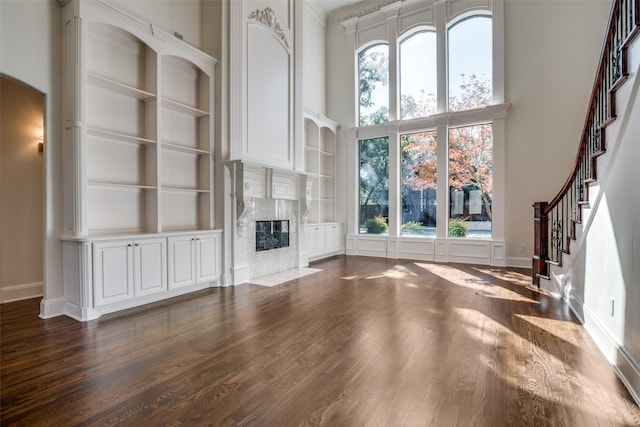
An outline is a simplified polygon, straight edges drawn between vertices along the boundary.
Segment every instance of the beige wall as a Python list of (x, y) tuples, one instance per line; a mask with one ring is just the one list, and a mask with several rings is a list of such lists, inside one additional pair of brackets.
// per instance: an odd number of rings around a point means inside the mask
[[(505, 5), (505, 49), (506, 101), (513, 103), (507, 118), (506, 173), (506, 228), (507, 256), (513, 259), (531, 258), (533, 249), (533, 202), (550, 201), (561, 188), (569, 174), (575, 158), (587, 110), (608, 18), (611, 0), (579, 1), (506, 0)], [(525, 253), (520, 253), (520, 245), (525, 245)]]
[(44, 95), (11, 79), (1, 77), (0, 82), (1, 105), (0, 110), (0, 191), (1, 196), (0, 221), (0, 286), (3, 301), (20, 298), (20, 288), (31, 287), (34, 292), (42, 293), (43, 271), (44, 177), (43, 153), (38, 152), (38, 144), (44, 130)]
[(304, 6), (303, 25), (304, 32), (303, 43), (303, 85), (304, 107), (315, 113), (326, 115), (326, 74), (325, 70), (326, 62), (326, 49), (325, 36), (326, 28), (323, 20), (308, 6)]
[(172, 33), (177, 32), (182, 35), (184, 41), (202, 50), (201, 31), (201, 0), (108, 0), (107, 2), (117, 8), (127, 12), (131, 15), (158, 26), (163, 29)]

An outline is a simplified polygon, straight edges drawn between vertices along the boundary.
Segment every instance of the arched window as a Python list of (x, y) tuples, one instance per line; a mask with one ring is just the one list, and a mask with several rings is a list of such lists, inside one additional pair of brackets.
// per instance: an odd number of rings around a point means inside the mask
[(490, 104), (492, 100), (492, 21), (489, 15), (475, 15), (459, 21), (448, 29), (448, 99), (449, 111), (461, 111), (484, 107)]
[(425, 117), (435, 114), (437, 107), (437, 67), (436, 44), (436, 31), (420, 31), (404, 39), (400, 44), (400, 118), (405, 119)]
[(388, 45), (380, 43), (369, 47), (358, 53), (359, 108), (359, 126), (363, 126), (372, 125), (389, 121), (389, 74)]

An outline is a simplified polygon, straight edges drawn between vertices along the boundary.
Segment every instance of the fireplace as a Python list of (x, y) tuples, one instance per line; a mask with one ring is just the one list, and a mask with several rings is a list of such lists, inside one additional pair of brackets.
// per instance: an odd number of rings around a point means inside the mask
[(229, 258), (231, 281), (235, 284), (243, 283), (258, 278), (308, 265), (306, 253), (301, 250), (300, 236), (310, 204), (311, 194), (311, 185), (306, 176), (294, 171), (275, 169), (239, 161), (233, 161), (226, 164), (232, 179), (230, 186), (233, 190), (235, 204), (229, 205), (228, 215), (236, 220), (225, 224), (232, 226), (228, 229), (229, 235), (233, 237), (232, 246), (233, 256)]
[(289, 220), (269, 220), (265, 221), (256, 221), (256, 252), (273, 249), (289, 247)]

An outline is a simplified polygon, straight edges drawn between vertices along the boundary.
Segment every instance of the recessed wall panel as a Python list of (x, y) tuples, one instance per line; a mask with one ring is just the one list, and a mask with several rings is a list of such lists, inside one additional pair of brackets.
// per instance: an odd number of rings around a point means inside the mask
[(288, 166), (292, 162), (290, 144), (290, 97), (289, 84), (290, 78), (289, 53), (286, 48), (270, 29), (258, 24), (248, 24), (247, 85), (247, 154), (256, 159), (263, 159), (265, 164)]

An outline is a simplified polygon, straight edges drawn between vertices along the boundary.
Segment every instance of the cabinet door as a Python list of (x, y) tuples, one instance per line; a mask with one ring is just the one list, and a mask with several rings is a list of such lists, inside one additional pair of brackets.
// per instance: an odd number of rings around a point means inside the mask
[(95, 307), (126, 300), (133, 298), (133, 269), (132, 242), (128, 241), (96, 243), (93, 246), (93, 253), (94, 299)]
[(165, 291), (167, 289), (166, 258), (166, 240), (161, 238), (159, 239), (147, 239), (134, 241), (134, 295), (137, 297)]
[(308, 255), (310, 259), (320, 257), (324, 255), (326, 246), (325, 239), (325, 226), (321, 225), (312, 225), (309, 229), (309, 251)]
[(220, 252), (218, 235), (202, 235), (196, 237), (196, 281), (198, 282), (218, 280), (219, 272), (219, 262)]
[(341, 248), (342, 228), (341, 224), (332, 224), (326, 226), (326, 253), (331, 254), (339, 252)]
[(196, 257), (195, 250), (195, 238), (191, 236), (181, 236), (177, 237), (172, 237), (168, 239), (168, 266), (169, 276), (168, 281), (169, 289), (173, 289), (194, 284), (196, 283), (195, 272), (195, 261)]

